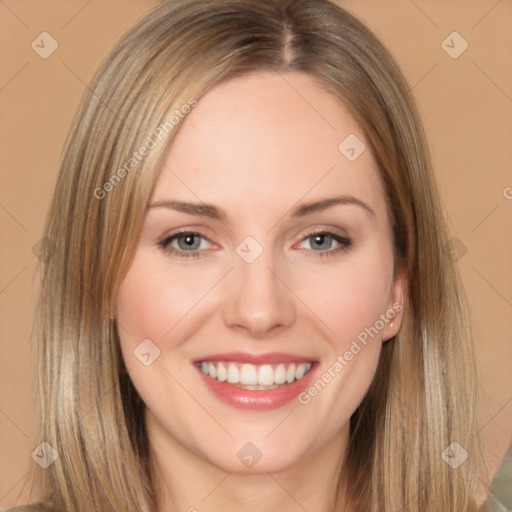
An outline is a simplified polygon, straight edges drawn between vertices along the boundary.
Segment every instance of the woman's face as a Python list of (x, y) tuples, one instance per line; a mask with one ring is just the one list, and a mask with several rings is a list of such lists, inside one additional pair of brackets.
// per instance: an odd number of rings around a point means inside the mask
[(147, 406), (146, 419), (151, 441), (170, 456), (178, 452), (232, 472), (279, 471), (326, 453), (338, 458), (347, 443), (350, 417), (366, 394), (377, 367), (382, 342), (397, 333), (400, 321), (401, 279), (393, 280), (393, 245), (383, 188), (367, 143), (358, 126), (340, 102), (307, 75), (296, 72), (280, 74), (258, 72), (221, 83), (204, 96), (187, 117), (179, 131), (154, 188), (135, 256), (118, 292), (116, 312), (123, 356), (132, 381)]

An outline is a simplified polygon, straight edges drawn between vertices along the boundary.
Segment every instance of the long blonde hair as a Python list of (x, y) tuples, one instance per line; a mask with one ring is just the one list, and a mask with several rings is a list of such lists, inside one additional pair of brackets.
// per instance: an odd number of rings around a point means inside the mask
[[(117, 327), (112, 318), (117, 290), (134, 252), (150, 194), (174, 135), (186, 116), (180, 114), (220, 81), (251, 71), (301, 71), (311, 75), (347, 107), (368, 140), (384, 184), (393, 228), (396, 262), (406, 271), (407, 285), (401, 331), (383, 347), (378, 369), (368, 392), (352, 418), (350, 442), (340, 474), (338, 498), (346, 491), (358, 512), (475, 512), (474, 482), (481, 455), (474, 405), (477, 399), (476, 368), (466, 300), (448, 245), (448, 236), (420, 118), (405, 79), (390, 54), (365, 26), (338, 6), (326, 0), (172, 0), (155, 9), (121, 40), (99, 71), (77, 115), (68, 139), (45, 228), (48, 260), (43, 266), (36, 330), (38, 337), (38, 398), (40, 402), (41, 439), (55, 449), (59, 456), (43, 473), (49, 508), (58, 512), (156, 510), (157, 493), (143, 417), (144, 405), (128, 377), (120, 351)], [(443, 461), (443, 452), (454, 441), (470, 455), (457, 469)]]

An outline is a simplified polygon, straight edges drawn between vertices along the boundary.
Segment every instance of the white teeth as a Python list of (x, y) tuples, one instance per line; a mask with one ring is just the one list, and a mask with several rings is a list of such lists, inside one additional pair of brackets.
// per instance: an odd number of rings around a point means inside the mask
[(275, 370), (274, 375), (274, 382), (277, 384), (282, 384), (287, 381), (286, 380), (286, 369), (284, 364), (278, 364), (278, 365)]
[(269, 386), (273, 384), (274, 384), (274, 372), (271, 366), (269, 365), (261, 365), (258, 371), (258, 384), (261, 385), (265, 385)]
[(275, 387), (287, 383), (291, 383), (302, 378), (313, 367), (311, 362), (298, 364), (292, 363), (282, 363), (275, 365), (265, 364), (261, 365), (243, 364), (231, 362), (201, 362), (201, 371), (212, 378), (221, 382), (226, 382), (250, 389), (265, 389)]
[(295, 376), (297, 380), (303, 377), (305, 373), (306, 369), (306, 363), (302, 363), (302, 364), (297, 365), (296, 372)]
[(221, 382), (223, 382), (227, 380), (227, 371), (225, 367), (222, 363), (219, 363), (217, 366), (217, 380)]
[(254, 385), (258, 384), (257, 370), (255, 366), (250, 364), (243, 364), (240, 369), (240, 384), (245, 385)]
[(229, 363), (227, 371), (227, 381), (234, 384), (239, 383), (240, 379), (240, 373), (238, 367), (232, 363)]
[(293, 382), (295, 380), (295, 376), (296, 370), (295, 364), (291, 364), (288, 368), (286, 374), (286, 381), (289, 383)]

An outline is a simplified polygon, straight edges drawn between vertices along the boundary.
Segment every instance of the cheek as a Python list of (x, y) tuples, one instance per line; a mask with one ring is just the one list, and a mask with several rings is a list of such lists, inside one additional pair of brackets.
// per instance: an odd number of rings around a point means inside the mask
[[(306, 270), (297, 277), (298, 295), (305, 298), (304, 302), (318, 317), (326, 327), (325, 336), (338, 352), (345, 349), (358, 336), (364, 337), (364, 333), (376, 325), (380, 331), (382, 326), (378, 317), (387, 310), (393, 278), (393, 260), (390, 248), (384, 244), (375, 247), (363, 254), (348, 258), (337, 265), (327, 264), (319, 271), (314, 272)], [(383, 335), (379, 332), (378, 336), (372, 336), (375, 340), (380, 339)]]
[(311, 414), (318, 418), (324, 418), (325, 434), (334, 435), (340, 423), (347, 422), (352, 414), (360, 404), (370, 386), (378, 365), (382, 344), (382, 315), (388, 309), (389, 297), (393, 276), (393, 261), (391, 249), (384, 243), (363, 254), (359, 253), (357, 257), (323, 272), (317, 272), (314, 278), (305, 278), (306, 273), (300, 278), (304, 284), (300, 295), (307, 293), (309, 306), (321, 321), (316, 322), (316, 326), (325, 325), (329, 328), (323, 328), (323, 342), (322, 367), (317, 379), (302, 395), (299, 400)]
[[(208, 288), (204, 283), (201, 287), (199, 279), (191, 282), (192, 271), (169, 273), (169, 268), (162, 259), (139, 247), (132, 263), (119, 288), (116, 304), (118, 330), (123, 358), (132, 382), (149, 410), (169, 424), (177, 423), (166, 406), (170, 403), (178, 405), (181, 411), (187, 411), (188, 403), (182, 389), (174, 380), (183, 381), (186, 370), (179, 360), (180, 356), (179, 347), (182, 326), (187, 322), (180, 323), (191, 311)], [(142, 354), (149, 353), (149, 364), (146, 365)], [(182, 426), (183, 434), (186, 438), (186, 429)]]
[(146, 338), (154, 340), (159, 344), (165, 337), (165, 345), (169, 343), (169, 331), (185, 317), (199, 302), (211, 285), (212, 277), (198, 266), (194, 266), (169, 273), (169, 267), (159, 258), (147, 253), (143, 250), (139, 250), (119, 289), (116, 306), (118, 323), (125, 327), (124, 334), (121, 338), (122, 343), (131, 338), (133, 342)]

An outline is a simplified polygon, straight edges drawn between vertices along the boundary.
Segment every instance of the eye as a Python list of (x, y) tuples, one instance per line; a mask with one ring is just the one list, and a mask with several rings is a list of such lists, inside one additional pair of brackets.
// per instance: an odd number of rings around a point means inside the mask
[[(349, 238), (326, 231), (317, 231), (310, 234), (303, 239), (303, 241), (311, 240), (310, 245), (314, 248), (311, 250), (321, 256), (332, 256), (338, 254), (343, 251), (345, 251), (353, 244)], [(334, 242), (339, 245), (337, 248), (330, 250)], [(316, 251), (315, 247), (321, 249)], [(326, 249), (328, 250), (321, 250)]]
[[(163, 239), (158, 244), (165, 253), (183, 258), (196, 257), (202, 256), (199, 251), (201, 244), (201, 239), (206, 240), (210, 243), (210, 240), (198, 232), (190, 231), (183, 231), (174, 234)], [(177, 241), (178, 248), (172, 245), (170, 245)]]
[[(157, 243), (165, 253), (181, 258), (200, 257), (202, 252), (205, 248), (201, 246), (201, 240), (211, 241), (199, 232), (191, 231), (182, 231), (166, 237)], [(327, 231), (316, 231), (303, 238), (302, 243), (310, 239), (312, 248), (310, 251), (315, 253), (319, 256), (332, 256), (348, 249), (352, 243), (350, 239)], [(339, 244), (337, 248), (331, 250), (333, 243)], [(178, 247), (172, 244), (176, 243)]]

